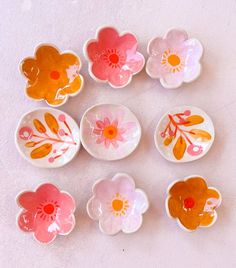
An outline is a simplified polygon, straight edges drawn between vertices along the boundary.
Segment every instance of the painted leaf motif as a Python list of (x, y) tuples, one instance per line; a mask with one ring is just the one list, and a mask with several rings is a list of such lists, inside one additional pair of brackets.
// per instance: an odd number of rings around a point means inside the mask
[(178, 160), (182, 159), (186, 150), (186, 143), (185, 139), (181, 136), (178, 137), (180, 138), (178, 138), (176, 143), (173, 149), (173, 153), (176, 159)]
[(210, 133), (209, 133), (206, 131), (199, 129), (193, 129), (190, 131), (190, 135), (195, 139), (201, 139), (201, 141), (207, 141), (211, 140), (211, 136)]
[(200, 124), (203, 122), (204, 122), (204, 118), (201, 116), (197, 115), (193, 115), (191, 116), (190, 116), (185, 119), (187, 123), (183, 124), (186, 126), (190, 126)]
[(45, 120), (47, 124), (51, 131), (55, 134), (57, 134), (59, 129), (59, 125), (55, 117), (50, 113), (45, 113)]
[(45, 127), (40, 120), (36, 119), (35, 120), (34, 118), (33, 123), (38, 132), (43, 133), (47, 132), (46, 131), (46, 128)]
[(31, 152), (31, 158), (34, 159), (42, 158), (46, 156), (51, 152), (52, 148), (52, 144), (48, 143), (46, 143), (35, 149)]
[(24, 145), (27, 147), (34, 147), (36, 143), (32, 141), (28, 142)]
[(173, 137), (169, 136), (164, 140), (164, 145), (166, 146), (170, 145), (173, 139)]

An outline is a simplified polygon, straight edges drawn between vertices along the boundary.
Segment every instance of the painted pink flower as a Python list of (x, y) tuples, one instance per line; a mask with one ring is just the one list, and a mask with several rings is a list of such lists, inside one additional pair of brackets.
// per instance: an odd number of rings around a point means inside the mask
[(22, 127), (21, 129), (20, 127), (19, 133), (19, 137), (24, 140), (28, 140), (32, 137), (33, 133), (33, 130), (29, 127)]
[(141, 71), (144, 65), (145, 61), (144, 56), (137, 51), (137, 40), (135, 36), (130, 33), (126, 33), (120, 36), (116, 29), (109, 27), (107, 27), (100, 30), (97, 35), (97, 39), (90, 40), (85, 47), (87, 56), (90, 62), (89, 70), (91, 75), (93, 78), (103, 82), (108, 82), (111, 86), (115, 88), (122, 87), (126, 86), (132, 79), (132, 75), (137, 73)]
[(201, 146), (196, 145), (194, 144), (190, 144), (187, 149), (188, 154), (192, 156), (196, 156), (200, 155), (203, 151), (203, 147)]
[(164, 38), (157, 37), (150, 41), (148, 48), (148, 53), (150, 56), (147, 62), (146, 71), (150, 77), (159, 79), (163, 87), (168, 88), (176, 88), (180, 86), (183, 82), (190, 82), (196, 79), (200, 74), (201, 70), (201, 66), (199, 61), (202, 56), (203, 52), (203, 48), (200, 42), (196, 39), (188, 39), (188, 36), (186, 32), (181, 30), (173, 29), (168, 32)]
[(67, 235), (71, 232), (75, 225), (75, 216), (74, 218), (75, 205), (74, 198), (67, 193), (59, 190), (57, 187), (49, 183), (40, 185), (35, 192), (30, 191), (21, 193), (17, 198), (17, 202), (19, 206), (23, 209), (20, 214), (18, 218), (18, 225), (20, 229), (26, 232), (33, 232), (36, 240), (43, 243), (48, 243), (54, 240), (57, 234), (63, 235)]
[(96, 143), (99, 144), (104, 143), (105, 147), (109, 148), (111, 144), (114, 148), (118, 148), (119, 146), (119, 142), (126, 142), (124, 135), (125, 134), (133, 128), (135, 127), (135, 123), (131, 122), (130, 122), (123, 124), (117, 119), (111, 120), (107, 117), (106, 117), (102, 120), (97, 120), (96, 122), (96, 126), (93, 130), (93, 135), (94, 133), (97, 137)]
[(148, 200), (146, 195), (143, 191), (139, 189), (135, 189), (135, 185), (134, 181), (131, 177), (126, 174), (118, 173), (110, 180), (101, 180), (96, 183), (93, 188), (93, 197), (88, 201), (87, 206), (87, 211), (89, 216), (94, 220), (99, 221), (99, 226), (101, 231), (109, 235), (113, 235), (121, 231), (125, 233), (131, 233), (137, 231), (141, 227), (142, 223), (142, 214), (146, 212), (149, 205)]

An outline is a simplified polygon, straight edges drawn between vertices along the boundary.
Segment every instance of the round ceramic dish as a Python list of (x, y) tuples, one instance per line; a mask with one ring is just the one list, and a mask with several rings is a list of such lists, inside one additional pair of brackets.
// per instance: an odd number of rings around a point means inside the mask
[(80, 148), (80, 137), (79, 128), (75, 121), (67, 114), (59, 110), (48, 108), (39, 108), (23, 115), (16, 130), (16, 145), (20, 154), (32, 164), (38, 167), (49, 168), (53, 168), (63, 166), (72, 160)]
[(108, 160), (117, 160), (126, 157), (132, 153), (138, 145), (141, 137), (141, 128), (139, 123), (137, 119), (133, 113), (126, 107), (122, 105), (110, 104), (99, 104), (101, 105), (96, 105), (88, 109), (84, 114), (81, 120), (80, 126), (81, 130), (81, 141), (85, 149), (94, 157), (99, 159)]
[(100, 82), (108, 82), (111, 87), (116, 88), (120, 88), (124, 87), (130, 83), (132, 79), (132, 76), (136, 74), (141, 71), (145, 63), (145, 59), (141, 53), (137, 52), (137, 48), (138, 44), (136, 37), (131, 33), (122, 33), (121, 36), (116, 29), (112, 27), (106, 27), (100, 28), (97, 32), (96, 39), (89, 40), (84, 47), (84, 53), (89, 62), (89, 71), (90, 75), (95, 81)]
[(154, 136), (155, 144), (158, 150), (164, 158), (170, 161), (175, 162), (189, 162), (198, 159), (202, 157), (208, 152), (211, 147), (214, 140), (215, 135), (214, 128), (213, 124), (210, 118), (205, 112), (200, 109), (196, 107), (190, 106), (180, 106), (172, 109), (166, 114), (161, 118), (157, 125), (156, 130)]
[(147, 51), (149, 55), (146, 66), (146, 71), (149, 76), (155, 79), (159, 79), (161, 84), (165, 88), (176, 88), (181, 86), (183, 82), (189, 83), (197, 79), (201, 72), (201, 67), (200, 60), (202, 56), (203, 52), (203, 48), (201, 44), (198, 40), (193, 38), (189, 39), (188, 35), (185, 31), (176, 29), (172, 29), (166, 34), (164, 38), (157, 37), (153, 39), (149, 42)]
[(99, 227), (102, 232), (108, 235), (112, 235), (116, 234), (121, 231), (125, 233), (132, 233), (136, 231), (141, 227), (143, 219), (142, 214), (146, 212), (149, 206), (148, 200), (146, 194), (140, 189), (136, 189), (134, 181), (128, 174), (118, 173), (111, 179), (104, 180), (100, 180), (95, 183), (93, 187), (93, 194), (92, 198), (88, 201), (87, 206), (87, 211), (90, 218), (94, 220), (99, 221)]
[(20, 70), (27, 80), (27, 84), (25, 92), (27, 97), (36, 101), (45, 100), (48, 105), (54, 107), (63, 105), (67, 101), (69, 96), (76, 96), (81, 90), (83, 86), (83, 77), (78, 73), (81, 67), (81, 63), (79, 57), (71, 51), (64, 51), (62, 54), (54, 45), (46, 44), (42, 44), (35, 48), (35, 56), (26, 58), (20, 63)]
[(62, 235), (68, 235), (73, 229), (75, 225), (75, 219), (74, 215), (75, 207), (75, 202), (72, 196), (68, 192), (60, 191), (54, 184), (46, 183), (41, 185), (34, 191), (26, 191), (22, 192), (17, 196), (16, 201), (19, 207), (23, 208), (17, 218), (17, 222), (18, 226), (22, 231), (27, 232), (32, 232), (34, 237), (38, 242), (45, 243), (50, 243), (56, 238), (57, 234)]
[(216, 189), (212, 187), (208, 187), (206, 181), (203, 177), (197, 175), (193, 175), (188, 177), (183, 180), (173, 182), (168, 188), (167, 194), (168, 196), (166, 200), (166, 210), (167, 214), (170, 218), (174, 218), (178, 223), (181, 228), (186, 231), (193, 231), (200, 227), (210, 227), (216, 222), (217, 218), (217, 213), (215, 209), (220, 206), (221, 202), (221, 196), (220, 192)]

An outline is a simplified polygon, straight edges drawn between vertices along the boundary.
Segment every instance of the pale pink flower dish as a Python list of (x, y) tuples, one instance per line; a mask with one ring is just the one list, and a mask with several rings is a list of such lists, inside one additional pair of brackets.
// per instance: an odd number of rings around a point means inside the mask
[(145, 63), (145, 59), (141, 53), (137, 52), (137, 48), (138, 44), (136, 37), (131, 33), (124, 33), (120, 34), (115, 28), (111, 27), (105, 27), (98, 30), (97, 33), (96, 39), (89, 40), (84, 47), (84, 53), (89, 62), (89, 71), (90, 75), (95, 81), (102, 82), (108, 82), (111, 87), (116, 88), (120, 88), (124, 87), (130, 83), (132, 79), (132, 76), (136, 74), (142, 70)]
[(157, 37), (153, 39), (149, 42), (147, 52), (148, 50), (149, 57), (146, 64), (146, 71), (148, 75), (152, 78), (160, 80), (161, 85), (165, 88), (177, 88), (181, 86), (183, 82), (188, 83), (193, 81), (198, 78), (201, 72), (201, 67), (200, 60), (202, 56), (203, 52), (203, 48), (201, 44), (198, 40), (193, 38), (189, 39), (188, 35), (185, 31), (176, 29), (172, 29), (166, 34), (164, 38)]
[(75, 225), (75, 219), (74, 215), (75, 207), (75, 202), (72, 196), (66, 192), (60, 191), (57, 187), (50, 183), (46, 183), (41, 185), (34, 191), (26, 191), (22, 192), (18, 195), (16, 199), (18, 206), (22, 208), (17, 220), (18, 227), (25, 232), (31, 232), (36, 240), (36, 241), (47, 244), (51, 242), (55, 239), (57, 235), (68, 235), (73, 229)]
[(93, 194), (92, 198), (88, 201), (87, 206), (87, 211), (90, 218), (96, 221), (99, 221), (99, 227), (102, 232), (108, 235), (114, 235), (121, 231), (125, 233), (132, 233), (136, 231), (140, 228), (142, 224), (143, 218), (142, 214), (146, 212), (149, 206), (149, 203), (146, 194), (140, 189), (136, 189), (134, 181), (128, 174), (118, 173), (111, 179), (100, 180), (95, 183), (93, 187)]
[(88, 109), (84, 114), (81, 120), (80, 126), (81, 132), (81, 141), (84, 147), (90, 154), (96, 158), (106, 160), (116, 160), (121, 159), (129, 155), (135, 150), (139, 143), (141, 136), (141, 128), (139, 123), (137, 119), (133, 113), (126, 107), (122, 105), (108, 104), (99, 104), (101, 105), (96, 105)]

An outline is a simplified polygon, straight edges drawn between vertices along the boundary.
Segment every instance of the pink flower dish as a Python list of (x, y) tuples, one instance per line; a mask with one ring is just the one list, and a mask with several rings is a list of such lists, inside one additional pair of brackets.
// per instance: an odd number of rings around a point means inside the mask
[(89, 40), (85, 45), (84, 52), (89, 62), (89, 72), (91, 76), (95, 81), (104, 82), (108, 82), (111, 87), (116, 88), (120, 88), (124, 87), (130, 83), (133, 75), (139, 73), (143, 68), (145, 63), (145, 59), (141, 53), (137, 52), (138, 43), (136, 38), (133, 34), (129, 33), (124, 33), (120, 35), (116, 29), (111, 27), (105, 27), (98, 30), (96, 39)]
[(94, 220), (99, 221), (99, 227), (102, 232), (109, 235), (114, 235), (121, 231), (125, 233), (132, 233), (136, 231), (141, 227), (143, 219), (142, 214), (146, 212), (149, 206), (149, 203), (146, 194), (141, 190), (135, 188), (135, 184), (133, 179), (129, 175), (121, 173), (117, 173), (112, 179), (100, 180), (95, 183), (93, 187), (93, 194), (92, 198), (88, 201), (87, 206), (87, 211), (90, 218)]
[(29, 191), (21, 192), (17, 197), (17, 203), (22, 209), (18, 217), (17, 222), (20, 229), (25, 232), (33, 232), (33, 236), (38, 242), (45, 243), (50, 243), (56, 238), (57, 234), (62, 235), (68, 235), (73, 229), (75, 225), (75, 219), (74, 215), (75, 207), (75, 202), (72, 196), (66, 192), (59, 190), (54, 184), (46, 183), (41, 185), (34, 191)]
[(172, 109), (166, 114), (162, 117), (158, 123), (155, 133), (154, 138), (156, 146), (161, 155), (168, 160), (174, 162), (188, 162), (199, 159), (205, 155), (209, 150), (213, 144), (215, 135), (214, 128), (213, 124), (210, 118), (205, 112), (200, 109), (196, 107), (190, 106), (180, 106)]
[(101, 104), (92, 107), (87, 110), (84, 114), (81, 120), (80, 126), (81, 130), (81, 141), (84, 147), (88, 152), (90, 154), (96, 158), (106, 160), (116, 160), (121, 159), (128, 156), (135, 150), (139, 143), (141, 136), (141, 128), (139, 123), (137, 119), (133, 113), (126, 107), (122, 105), (108, 104)]
[(21, 155), (32, 164), (38, 167), (51, 168), (63, 166), (72, 160), (80, 149), (80, 137), (79, 128), (75, 121), (67, 114), (59, 110), (51, 108), (39, 108), (23, 115), (16, 130), (16, 146)]
[(161, 85), (165, 88), (176, 88), (181, 86), (183, 82), (191, 82), (196, 79), (200, 75), (201, 71), (201, 67), (200, 60), (202, 56), (203, 52), (203, 48), (200, 42), (196, 39), (188, 39), (188, 36), (186, 32), (182, 30), (173, 29), (168, 32), (164, 38), (157, 37), (150, 41), (148, 45), (148, 51), (149, 57), (147, 61), (146, 67), (146, 71), (150, 77), (155, 78), (160, 80)]

